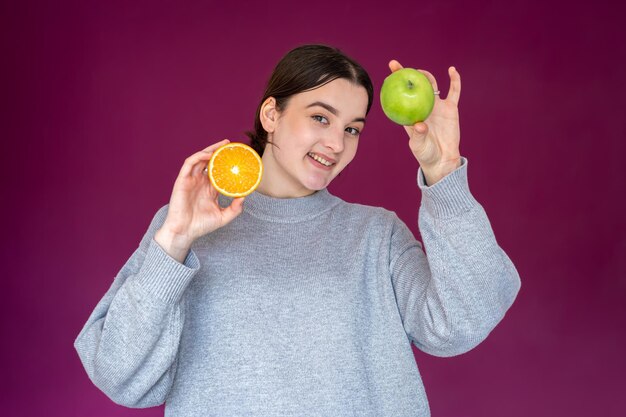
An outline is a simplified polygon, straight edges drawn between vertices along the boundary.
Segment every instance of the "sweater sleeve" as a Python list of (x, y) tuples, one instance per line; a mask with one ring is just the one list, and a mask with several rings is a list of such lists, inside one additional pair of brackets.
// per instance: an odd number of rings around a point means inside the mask
[(115, 278), (110, 288), (99, 302), (75, 341), (74, 345), (86, 371), (92, 382), (116, 403), (130, 407), (148, 407), (163, 404), (171, 387), (176, 369), (178, 348), (184, 320), (182, 294), (200, 265), (197, 258), (192, 251), (182, 264), (169, 257), (152, 238), (165, 219), (167, 210), (165, 206), (157, 213), (139, 246)]
[(483, 341), (499, 322), (513, 302), (520, 288), (519, 276), (512, 262), (498, 245), (484, 209), (470, 193), (467, 180), (467, 159), (463, 158), (460, 167), (432, 186), (426, 186), (422, 172), (418, 171), (418, 184), (423, 193), (419, 217), (419, 226), (426, 253), (407, 227), (397, 217), (392, 231), (391, 254), (391, 274), (396, 299), (405, 330), (411, 341), (422, 351), (438, 356), (453, 356), (469, 351)]

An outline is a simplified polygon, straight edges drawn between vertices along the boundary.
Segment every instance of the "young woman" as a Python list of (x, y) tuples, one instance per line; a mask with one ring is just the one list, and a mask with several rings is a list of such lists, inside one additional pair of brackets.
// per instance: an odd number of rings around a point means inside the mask
[[(115, 402), (132, 407), (148, 407), (166, 403), (166, 416), (429, 416), (428, 403), (410, 345), (437, 356), (458, 355), (471, 349), (486, 337), (512, 304), (520, 285), (516, 269), (496, 241), (485, 213), (467, 188), (467, 160), (459, 155), (458, 104), (461, 86), (458, 72), (450, 67), (451, 89), (445, 100), (438, 98), (428, 121), (407, 128), (410, 148), (420, 165), (416, 187), (423, 193), (418, 222), (428, 257), (404, 223), (394, 213), (383, 209), (347, 203), (329, 193), (326, 187), (354, 157), (373, 97), (372, 83), (362, 67), (333, 47), (309, 45), (291, 50), (277, 65), (259, 106), (251, 136), (253, 146), (262, 154), (265, 170), (259, 189), (245, 199), (220, 200), (203, 171), (212, 153), (224, 140), (187, 158), (174, 185), (169, 205), (158, 212), (138, 248), (126, 263), (74, 342), (90, 379)], [(392, 60), (390, 70), (398, 70), (401, 64)], [(435, 79), (426, 72), (437, 91)]]

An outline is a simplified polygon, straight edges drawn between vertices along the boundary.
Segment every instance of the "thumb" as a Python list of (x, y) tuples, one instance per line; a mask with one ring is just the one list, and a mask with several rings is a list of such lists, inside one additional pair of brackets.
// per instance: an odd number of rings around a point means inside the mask
[(403, 68), (402, 66), (397, 60), (393, 59), (388, 64), (389, 68), (392, 73), (398, 70)]
[(230, 205), (222, 210), (222, 218), (223, 222), (222, 225), (225, 225), (229, 223), (233, 220), (239, 215), (243, 212), (243, 205), (245, 198), (241, 197), (242, 198), (237, 198), (233, 199)]

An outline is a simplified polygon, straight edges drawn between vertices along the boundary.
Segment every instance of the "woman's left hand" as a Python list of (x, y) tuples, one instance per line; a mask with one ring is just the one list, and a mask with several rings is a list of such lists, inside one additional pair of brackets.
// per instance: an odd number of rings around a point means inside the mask
[[(459, 147), (460, 139), (460, 134), (458, 104), (461, 90), (461, 84), (460, 75), (453, 66), (448, 71), (450, 78), (450, 89), (445, 99), (440, 99), (439, 94), (435, 96), (434, 108), (428, 118), (423, 122), (419, 122), (411, 126), (404, 126), (410, 138), (409, 145), (423, 172), (428, 185), (432, 185), (460, 166), (461, 162)], [(432, 74), (424, 70), (420, 70), (430, 81), (434, 90), (438, 91), (437, 82)], [(401, 64), (395, 60), (389, 62), (390, 71), (394, 72), (402, 68)]]

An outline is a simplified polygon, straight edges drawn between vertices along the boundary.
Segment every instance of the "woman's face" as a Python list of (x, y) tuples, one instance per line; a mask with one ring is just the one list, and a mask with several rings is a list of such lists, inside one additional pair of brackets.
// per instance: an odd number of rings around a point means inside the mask
[(280, 198), (305, 196), (324, 188), (351, 162), (355, 155), (360, 134), (364, 126), (368, 100), (367, 92), (364, 88), (345, 79), (336, 79), (318, 88), (292, 96), (282, 111), (272, 110), (270, 98), (270, 107), (262, 107), (261, 117), (268, 134), (268, 140), (274, 144), (266, 144), (263, 156), (264, 174), (259, 189), (261, 193)]

